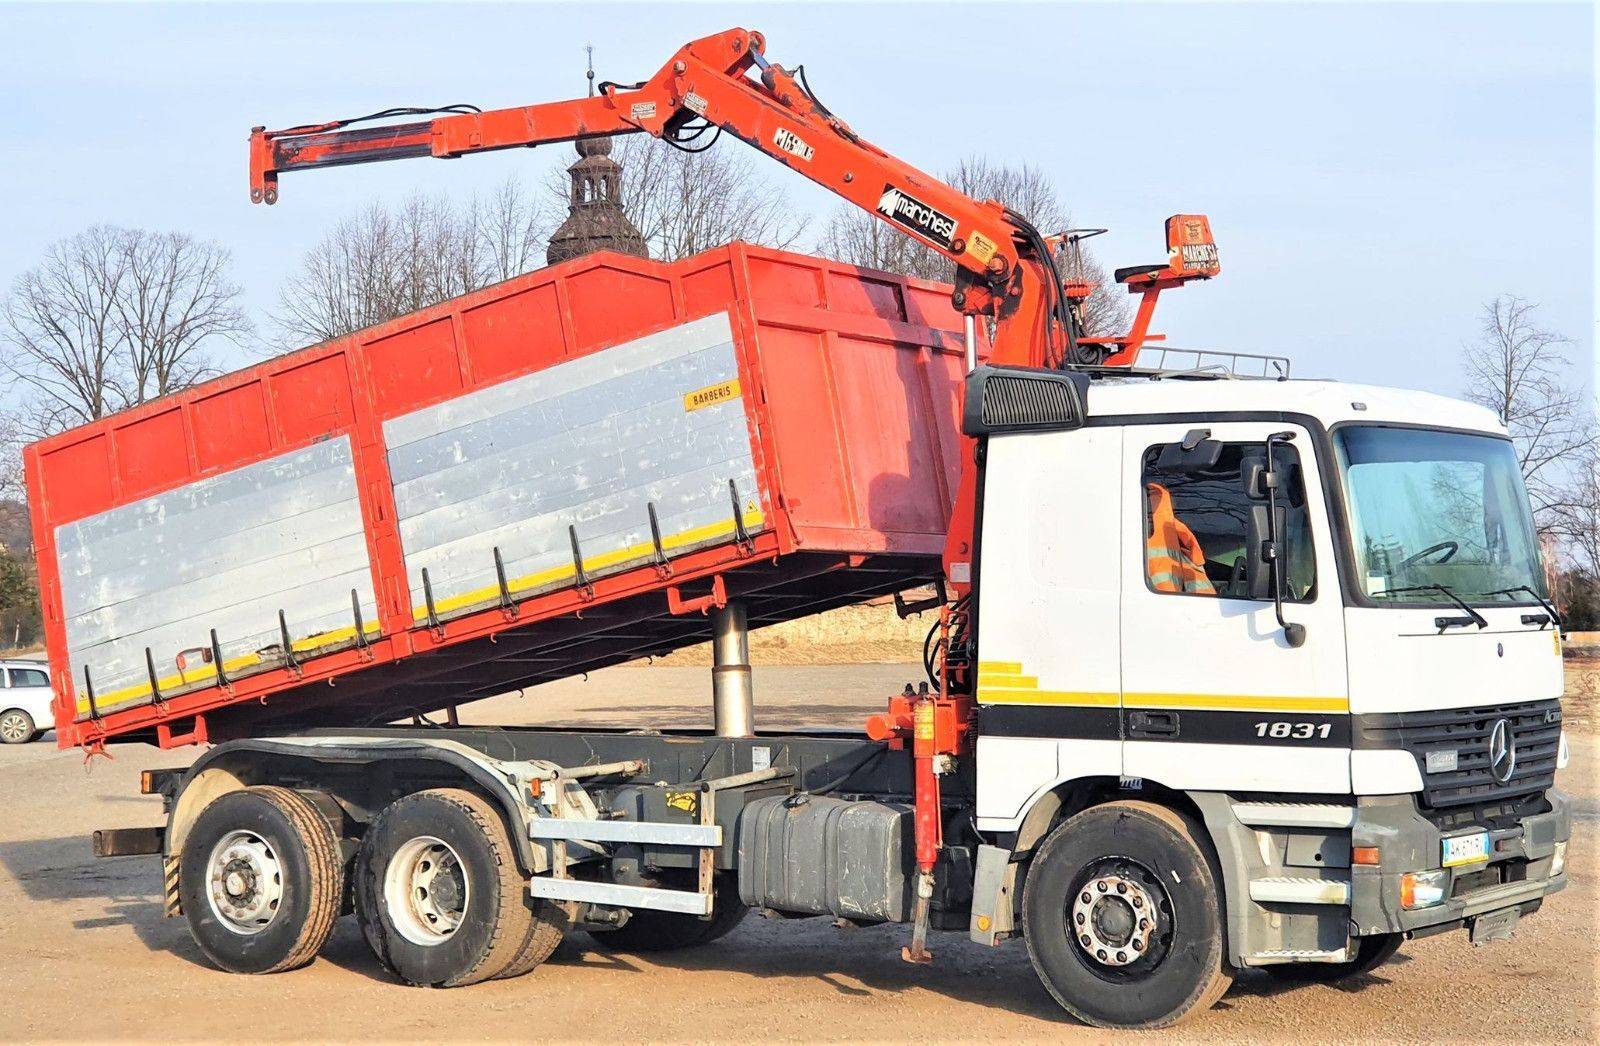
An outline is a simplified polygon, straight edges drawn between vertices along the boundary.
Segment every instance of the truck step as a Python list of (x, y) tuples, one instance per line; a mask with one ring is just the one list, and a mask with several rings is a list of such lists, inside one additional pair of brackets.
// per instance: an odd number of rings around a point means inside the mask
[(721, 825), (682, 824), (663, 822), (538, 818), (529, 822), (530, 839), (651, 844), (696, 847), (719, 847), (723, 841)]
[(563, 878), (541, 877), (531, 879), (530, 892), (533, 897), (586, 902), (635, 909), (649, 909), (703, 916), (712, 912), (712, 894)]
[(1233, 813), (1242, 824), (1265, 827), (1294, 827), (1349, 828), (1355, 823), (1355, 808), (1349, 805), (1269, 802), (1233, 803)]
[(1290, 877), (1276, 877), (1251, 880), (1249, 891), (1251, 899), (1258, 902), (1348, 905), (1352, 886), (1348, 881)]

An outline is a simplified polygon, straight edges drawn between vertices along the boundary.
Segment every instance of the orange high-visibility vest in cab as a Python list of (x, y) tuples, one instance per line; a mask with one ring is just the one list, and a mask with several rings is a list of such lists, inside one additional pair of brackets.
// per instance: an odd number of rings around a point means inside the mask
[(1152, 587), (1159, 592), (1188, 593), (1215, 595), (1215, 590), (1204, 571), (1204, 553), (1194, 533), (1174, 515), (1170, 492), (1162, 484), (1148, 483), (1150, 530), (1147, 536), (1147, 575)]

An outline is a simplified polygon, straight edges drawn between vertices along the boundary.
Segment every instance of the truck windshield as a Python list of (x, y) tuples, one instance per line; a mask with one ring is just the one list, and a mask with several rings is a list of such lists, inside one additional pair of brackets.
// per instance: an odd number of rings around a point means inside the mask
[(1515, 451), (1509, 440), (1493, 436), (1377, 426), (1349, 426), (1337, 430), (1334, 441), (1343, 478), (1357, 578), (1366, 597), (1379, 603), (1449, 603), (1451, 593), (1472, 604), (1527, 603), (1547, 596), (1539, 549)]

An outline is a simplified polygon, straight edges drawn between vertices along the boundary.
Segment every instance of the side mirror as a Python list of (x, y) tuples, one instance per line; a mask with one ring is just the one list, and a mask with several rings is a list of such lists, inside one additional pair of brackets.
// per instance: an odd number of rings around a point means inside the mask
[(1263, 457), (1246, 457), (1242, 463), (1242, 478), (1247, 496), (1252, 499), (1247, 526), (1245, 577), (1248, 596), (1252, 599), (1272, 599), (1276, 618), (1290, 647), (1298, 648), (1306, 641), (1305, 625), (1286, 621), (1283, 614), (1283, 576), (1281, 536), (1286, 531), (1285, 512), (1279, 500), (1293, 501), (1292, 488), (1298, 479), (1295, 467), (1286, 462), (1279, 464), (1274, 462), (1274, 449), (1288, 443), (1295, 435), (1291, 432), (1273, 434), (1266, 439)]
[(1222, 442), (1210, 438), (1210, 429), (1195, 429), (1189, 431), (1181, 442), (1165, 445), (1157, 458), (1157, 468), (1184, 473), (1199, 473), (1215, 468), (1221, 458)]

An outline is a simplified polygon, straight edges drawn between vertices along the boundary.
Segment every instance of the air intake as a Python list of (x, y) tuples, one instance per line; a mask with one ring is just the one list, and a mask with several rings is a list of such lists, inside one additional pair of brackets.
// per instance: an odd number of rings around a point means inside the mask
[(1083, 425), (1088, 376), (1072, 372), (983, 366), (973, 371), (967, 382), (962, 431), (972, 436), (1022, 431), (1071, 429)]

